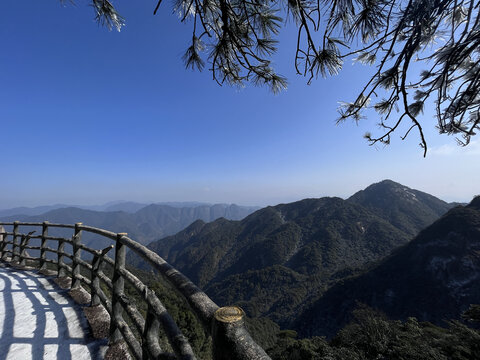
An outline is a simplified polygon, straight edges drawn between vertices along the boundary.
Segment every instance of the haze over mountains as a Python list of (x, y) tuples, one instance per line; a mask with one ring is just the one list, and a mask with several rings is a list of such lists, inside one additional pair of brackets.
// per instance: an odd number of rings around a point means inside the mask
[[(162, 205), (177, 208), (190, 208), (202, 206), (229, 206), (230, 204), (213, 204), (198, 202), (168, 202), (146, 203), (119, 200), (110, 202), (100, 205), (73, 205), (61, 204), (47, 205), (32, 207), (18, 207), (6, 209), (0, 209), (0, 217), (16, 215), (30, 215), (30, 216), (42, 214), (52, 210), (63, 208), (77, 208), (87, 210), (112, 212), (117, 211), (123, 211), (129, 213), (134, 213), (143, 208), (149, 205)], [(255, 210), (260, 208), (256, 206), (239, 206), (243, 208)]]
[[(254, 211), (257, 207), (238, 206), (234, 204), (217, 204), (213, 205), (196, 203), (170, 203), (170, 205), (158, 204), (147, 205), (129, 202), (104, 205), (105, 211), (97, 211), (72, 207), (61, 207), (36, 215), (13, 215), (1, 217), (0, 221), (11, 221), (36, 222), (49, 221), (55, 223), (61, 223), (72, 224), (78, 222), (116, 232), (127, 232), (132, 239), (144, 244), (160, 237), (176, 233), (198, 219), (209, 222), (221, 217), (234, 220), (241, 219)], [(108, 240), (104, 240), (92, 234), (85, 234), (83, 240), (86, 245), (100, 248), (109, 245)], [(32, 212), (49, 207), (31, 208)], [(64, 236), (59, 229), (57, 236)], [(131, 212), (137, 207), (141, 207), (138, 211)], [(17, 211), (18, 208), (10, 211)]]
[[(394, 250), (406, 244), (423, 228), (428, 226), (454, 206), (430, 195), (404, 186), (389, 180), (369, 186), (346, 200), (338, 198), (307, 199), (291, 203), (267, 207), (257, 211), (239, 222), (222, 219), (209, 223), (197, 221), (178, 234), (153, 242), (149, 246), (200, 286), (219, 304), (238, 304), (252, 316), (265, 316), (285, 327), (291, 327), (303, 309), (308, 309), (334, 285), (362, 272), (390, 254)], [(147, 266), (131, 255), (129, 260), (138, 267)]]
[[(101, 211), (117, 211), (134, 212), (148, 205), (144, 203), (131, 202), (127, 201), (113, 201), (100, 205), (73, 205), (63, 204), (45, 205), (33, 207), (18, 207), (6, 209), (0, 209), (0, 217), (3, 217), (17, 215), (26, 215), (31, 216), (44, 214), (49, 211), (64, 208), (77, 208), (86, 210)], [(167, 203), (159, 203), (161, 204), (168, 205)], [(189, 206), (186, 202), (184, 206)]]

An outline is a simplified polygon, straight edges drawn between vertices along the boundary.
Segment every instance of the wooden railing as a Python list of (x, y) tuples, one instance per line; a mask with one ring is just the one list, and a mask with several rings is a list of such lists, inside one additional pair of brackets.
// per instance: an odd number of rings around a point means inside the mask
[[(212, 355), (214, 360), (225, 360), (270, 359), (263, 349), (252, 339), (245, 327), (243, 311), (237, 307), (228, 307), (220, 308), (203, 292), (186, 277), (154, 252), (128, 237), (126, 233), (116, 233), (84, 225), (80, 223), (73, 225), (67, 224), (12, 222), (0, 222), (0, 260), (25, 265), (27, 260), (37, 262), (40, 269), (45, 270), (48, 264), (54, 264), (59, 277), (71, 276), (71, 288), (75, 289), (83, 285), (91, 292), (91, 306), (103, 306), (110, 315), (110, 345), (124, 340), (135, 359), (197, 359), (190, 344), (155, 293), (131, 272), (126, 269), (125, 262), (127, 248), (134, 252), (152, 265), (185, 299), (212, 339)], [(82, 232), (89, 232), (111, 240), (114, 243), (104, 249), (93, 249), (82, 244)], [(141, 313), (135, 303), (131, 303), (125, 295), (125, 280), (142, 296), (148, 307), (145, 318)], [(53, 228), (70, 229), (72, 237), (49, 236), (49, 230)], [(162, 349), (159, 342), (159, 330), (162, 326), (172, 350)], [(124, 312), (129, 316), (136, 329), (132, 330), (123, 317)], [(104, 267), (106, 263), (114, 270), (111, 278), (105, 274)], [(87, 262), (81, 255), (82, 250), (89, 253), (92, 260)], [(31, 246), (28, 242), (32, 239), (40, 239), (40, 246)], [(34, 235), (36, 231), (22, 232), (21, 228), (41, 230), (41, 234)], [(73, 247), (71, 254), (65, 250), (65, 244), (69, 244)], [(82, 275), (82, 268), (89, 270), (90, 276)], [(110, 250), (114, 250), (114, 258), (106, 256)], [(101, 282), (110, 290), (105, 293), (102, 289)], [(46, 245), (57, 242), (56, 249)], [(1, 226), (11, 227), (11, 231), (7, 231)], [(31, 256), (34, 251), (40, 256)], [(53, 258), (46, 253), (56, 254)]]

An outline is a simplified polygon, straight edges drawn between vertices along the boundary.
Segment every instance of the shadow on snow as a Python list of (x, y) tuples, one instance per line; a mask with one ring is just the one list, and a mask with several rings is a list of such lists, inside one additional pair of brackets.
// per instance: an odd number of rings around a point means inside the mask
[(76, 360), (81, 359), (101, 359), (107, 340), (96, 340), (91, 337), (86, 320), (80, 306), (69, 297), (66, 290), (60, 289), (51, 279), (38, 275), (34, 272), (21, 271), (8, 267), (0, 266), (0, 360), (23, 359), (41, 360), (48, 359)]

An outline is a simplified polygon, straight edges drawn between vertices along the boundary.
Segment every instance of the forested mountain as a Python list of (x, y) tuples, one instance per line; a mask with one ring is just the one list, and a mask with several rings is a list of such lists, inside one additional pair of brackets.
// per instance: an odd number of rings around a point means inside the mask
[[(339, 280), (356, 273), (363, 267), (387, 256), (393, 250), (409, 241), (417, 230), (410, 228), (410, 214), (421, 210), (425, 216), (417, 223), (429, 224), (441, 215), (441, 208), (448, 209), (448, 204), (427, 194), (420, 193), (410, 208), (404, 199), (412, 190), (390, 181), (383, 181), (376, 192), (375, 185), (366, 189), (361, 197), (357, 195), (347, 200), (336, 198), (307, 199), (292, 203), (263, 208), (240, 221), (230, 221), (223, 219), (207, 224), (197, 221), (178, 234), (154, 242), (148, 245), (205, 290), (219, 304), (239, 304), (252, 316), (267, 316), (282, 325), (286, 325), (295, 318), (301, 308), (306, 306)], [(396, 225), (390, 223), (387, 208), (393, 204), (401, 204), (395, 211)], [(376, 202), (375, 199), (382, 196), (382, 191), (391, 194), (389, 203)], [(130, 259), (136, 266), (146, 266), (132, 255)]]
[(380, 310), (393, 319), (406, 319), (411, 316), (443, 326), (445, 320), (458, 318), (461, 312), (467, 310), (470, 304), (480, 303), (480, 197), (476, 197), (467, 207), (459, 206), (451, 210), (429, 227), (422, 231), (416, 238), (384, 260), (376, 267), (362, 275), (344, 281), (332, 287), (317, 301), (311, 306), (304, 310), (303, 314), (292, 324), (302, 336), (323, 335), (334, 335), (338, 329), (351, 319), (351, 311), (361, 303)]
[(385, 180), (371, 185), (365, 189), (356, 193), (347, 200), (365, 207), (403, 231), (410, 235), (415, 236), (418, 232), (434, 222), (440, 216), (456, 204), (449, 204), (429, 194), (416, 190), (407, 187), (389, 180)]

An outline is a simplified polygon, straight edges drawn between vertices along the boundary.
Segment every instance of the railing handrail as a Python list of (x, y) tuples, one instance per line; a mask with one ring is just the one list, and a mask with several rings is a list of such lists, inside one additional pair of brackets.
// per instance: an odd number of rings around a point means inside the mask
[[(0, 259), (4, 260), (9, 252), (13, 261), (24, 265), (26, 260), (40, 260), (40, 269), (45, 269), (47, 263), (57, 264), (59, 278), (70, 272), (72, 279), (72, 289), (83, 283), (91, 288), (91, 306), (102, 305), (110, 315), (110, 342), (114, 343), (123, 339), (137, 359), (156, 358), (165, 354), (158, 344), (158, 327), (163, 326), (176, 357), (180, 359), (196, 359), (189, 343), (154, 292), (149, 289), (143, 282), (125, 268), (125, 256), (127, 247), (149, 263), (185, 298), (193, 311), (212, 337), (214, 359), (265, 360), (270, 359), (263, 349), (252, 339), (245, 327), (243, 310), (235, 307), (220, 308), (202, 291), (185, 276), (157, 254), (143, 245), (128, 237), (126, 233), (117, 233), (79, 223), (75, 224), (61, 224), (46, 222), (0, 222)], [(136, 307), (125, 300), (124, 285), (126, 279), (144, 298), (148, 306), (145, 320)], [(89, 232), (112, 240), (116, 243), (102, 250), (93, 249), (81, 243), (82, 232)], [(74, 232), (71, 238), (48, 235), (48, 228), (59, 228), (72, 229)], [(141, 344), (136, 338), (130, 328), (125, 322), (122, 315), (124, 311), (131, 317), (142, 338)], [(36, 235), (32, 232), (25, 234), (18, 229), (25, 226), (34, 227), (42, 227), (41, 235)], [(102, 263), (110, 264), (113, 268), (113, 280), (102, 272)], [(83, 249), (93, 255), (92, 264), (88, 263), (79, 256)], [(40, 257), (33, 257), (25, 255), (28, 249), (40, 250)], [(81, 266), (91, 271), (91, 279), (84, 278), (80, 272)], [(110, 288), (111, 298), (107, 296), (100, 287), (100, 280)], [(41, 246), (28, 246), (29, 239), (41, 239)], [(47, 246), (47, 241), (58, 241), (58, 246), (56, 250)], [(72, 254), (66, 253), (64, 249), (65, 242), (73, 246)], [(47, 259), (46, 252), (57, 253), (57, 260)], [(110, 258), (106, 253), (115, 247), (115, 259)], [(71, 267), (64, 262), (65, 256), (72, 260)], [(5, 231), (4, 226), (13, 226), (13, 232)], [(227, 312), (230, 316), (222, 316)], [(11, 244), (11, 250), (6, 248)], [(12, 241), (6, 240), (10, 236)], [(21, 237), (21, 242), (16, 241)]]

